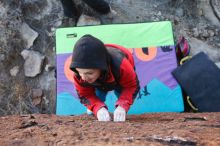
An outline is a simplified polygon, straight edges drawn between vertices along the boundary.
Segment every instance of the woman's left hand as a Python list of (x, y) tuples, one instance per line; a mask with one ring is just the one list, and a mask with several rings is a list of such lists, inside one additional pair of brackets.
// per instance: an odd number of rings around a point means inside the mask
[(126, 113), (125, 109), (120, 106), (119, 106), (115, 109), (114, 114), (114, 121), (117, 122), (121, 122), (125, 121), (126, 117)]

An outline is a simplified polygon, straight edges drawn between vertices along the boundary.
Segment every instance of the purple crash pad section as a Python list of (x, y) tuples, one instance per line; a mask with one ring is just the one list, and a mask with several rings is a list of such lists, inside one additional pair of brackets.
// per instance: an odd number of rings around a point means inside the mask
[[(152, 79), (156, 79), (160, 81), (165, 84), (165, 85), (171, 89), (173, 89), (178, 85), (176, 81), (171, 74), (171, 71), (175, 69), (177, 65), (176, 56), (174, 49), (174, 46), (167, 46), (163, 47), (157, 47), (157, 53), (155, 57), (152, 60), (148, 61), (144, 61), (139, 59), (134, 50), (132, 53), (134, 58), (136, 69), (137, 74), (139, 79), (141, 88), (142, 88), (148, 84)], [(68, 80), (69, 79), (65, 76), (64, 71), (65, 64), (68, 58), (73, 54), (70, 53), (66, 53), (68, 54), (58, 54), (57, 57), (57, 84), (58, 82), (57, 89), (57, 94), (64, 92), (68, 92), (72, 94), (75, 98), (77, 95), (72, 82)]]

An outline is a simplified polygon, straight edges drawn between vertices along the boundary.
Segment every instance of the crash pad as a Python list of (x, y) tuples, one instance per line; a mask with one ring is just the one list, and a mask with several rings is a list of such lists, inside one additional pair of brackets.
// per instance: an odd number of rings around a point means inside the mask
[[(173, 36), (172, 25), (170, 21), (162, 21), (160, 22), (137, 23), (127, 24), (115, 24), (107, 25), (85, 26), (78, 27), (58, 28), (56, 31), (56, 51), (57, 83), (56, 110), (56, 115), (80, 115), (86, 113), (86, 107), (79, 102), (79, 98), (76, 92), (73, 82), (73, 73), (69, 68), (72, 56), (73, 46), (79, 38), (86, 34), (91, 34), (104, 42), (104, 44), (115, 44), (123, 46), (131, 52), (134, 58), (136, 70), (140, 83), (141, 88), (133, 104), (127, 114), (139, 114), (157, 112), (180, 112), (184, 111), (182, 92), (180, 86), (174, 78), (171, 73), (177, 66), (177, 60), (174, 45), (174, 40)], [(118, 97), (112, 91), (107, 94), (105, 103), (106, 103), (110, 112), (113, 112), (115, 108), (114, 105)]]

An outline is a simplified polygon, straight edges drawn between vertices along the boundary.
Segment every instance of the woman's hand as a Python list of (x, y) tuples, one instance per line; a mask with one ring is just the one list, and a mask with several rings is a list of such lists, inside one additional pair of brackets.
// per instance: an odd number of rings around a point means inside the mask
[(111, 120), (108, 110), (105, 108), (104, 107), (100, 108), (97, 112), (97, 115), (98, 121), (110, 121)]
[(115, 109), (114, 114), (114, 121), (117, 122), (121, 122), (125, 121), (126, 117), (126, 113), (125, 109), (120, 106), (119, 106)]

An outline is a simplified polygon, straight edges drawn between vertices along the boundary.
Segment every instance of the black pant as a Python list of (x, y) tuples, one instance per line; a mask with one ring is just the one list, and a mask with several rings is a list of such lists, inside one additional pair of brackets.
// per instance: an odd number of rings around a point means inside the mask
[(75, 5), (72, 0), (61, 0), (62, 5), (64, 10), (64, 14), (65, 16), (73, 18), (77, 16), (77, 11)]
[[(102, 0), (83, 0), (83, 2), (84, 2), (96, 11), (102, 14), (106, 14), (110, 12), (110, 8), (108, 3)], [(62, 6), (63, 4), (64, 14), (65, 16), (73, 18), (78, 16), (76, 7), (73, 1), (74, 0), (61, 0)]]

